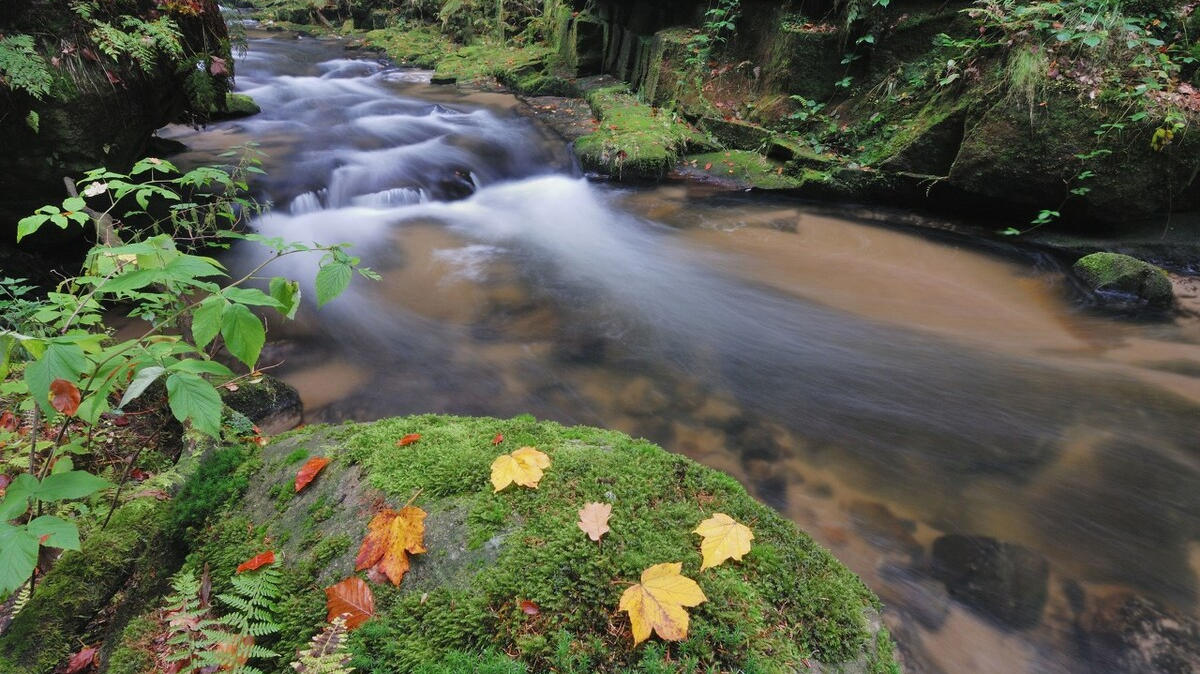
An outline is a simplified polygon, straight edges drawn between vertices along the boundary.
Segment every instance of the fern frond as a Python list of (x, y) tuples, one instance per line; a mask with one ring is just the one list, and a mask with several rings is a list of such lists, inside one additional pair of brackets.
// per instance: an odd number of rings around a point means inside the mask
[(39, 99), (48, 94), (53, 76), (46, 61), (36, 50), (32, 36), (22, 34), (14, 34), (0, 38), (0, 84), (14, 90), (22, 90)]
[(347, 631), (345, 617), (339, 616), (325, 626), (323, 630), (313, 637), (308, 648), (298, 652), (297, 660), (289, 664), (300, 674), (353, 674), (354, 670), (350, 665), (351, 655), (348, 651), (345, 642)]

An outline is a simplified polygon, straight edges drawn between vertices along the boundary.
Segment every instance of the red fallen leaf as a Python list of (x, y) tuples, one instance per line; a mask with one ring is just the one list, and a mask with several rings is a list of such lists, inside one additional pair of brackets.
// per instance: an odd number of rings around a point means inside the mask
[(135, 467), (130, 470), (129, 477), (137, 481), (144, 481), (148, 479), (153, 475), (137, 467)]
[(16, 431), (19, 426), (18, 418), (10, 411), (5, 411), (0, 414), (0, 429), (10, 431)]
[(121, 427), (128, 426), (130, 422), (129, 418), (124, 414), (120, 414), (112, 417), (111, 422), (114, 426)]
[(705, 170), (711, 170), (711, 169), (713, 165), (711, 162), (705, 164), (704, 169)]
[(397, 447), (401, 447), (405, 446), (410, 445), (418, 441), (422, 435), (413, 433), (406, 435), (399, 440), (396, 444)]
[(79, 674), (92, 668), (98, 651), (97, 647), (85, 647), (70, 658), (65, 674)]
[(109, 70), (105, 69), (104, 72), (110, 84), (114, 85), (119, 84), (123, 81), (120, 78)]
[(50, 384), (51, 404), (54, 409), (68, 416), (74, 416), (78, 410), (81, 400), (81, 394), (75, 384), (63, 379), (56, 379)]
[(331, 622), (339, 616), (345, 616), (347, 630), (354, 630), (367, 620), (373, 617), (375, 608), (373, 595), (368, 585), (360, 578), (352, 576), (332, 586), (326, 588), (328, 616), (327, 620)]
[(523, 613), (530, 615), (538, 615), (540, 612), (540, 608), (535, 602), (528, 600), (524, 600), (520, 602), (520, 607)]
[(209, 69), (209, 73), (214, 77), (227, 77), (230, 73), (225, 59), (217, 57), (213, 57)]
[(503, 442), (504, 438), (503, 433), (497, 433), (492, 441), (493, 446), (498, 445)]
[(324, 457), (315, 457), (310, 459), (303, 465), (297, 473), (295, 480), (295, 492), (299, 492), (309, 484), (325, 466), (329, 464), (330, 460)]
[(4, 474), (0, 474), (0, 490), (6, 489), (9, 484), (11, 484), (12, 480), (9, 476)]
[(245, 571), (253, 571), (265, 565), (274, 563), (276, 560), (274, 551), (267, 551), (256, 556), (244, 562), (237, 567), (235, 573), (239, 574)]

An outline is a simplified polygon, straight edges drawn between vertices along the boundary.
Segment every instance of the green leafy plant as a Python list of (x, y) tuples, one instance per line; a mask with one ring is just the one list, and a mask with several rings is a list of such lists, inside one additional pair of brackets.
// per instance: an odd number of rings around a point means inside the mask
[[(5, 466), (18, 466), (23, 448), (27, 459), (0, 503), (0, 595), (9, 593), (31, 576), (40, 545), (79, 549), (78, 528), (59, 502), (87, 497), (112, 484), (73, 465), (91, 457), (94, 434), (105, 414), (121, 412), (157, 381), (164, 381), (171, 416), (196, 431), (218, 439), (221, 435), (223, 405), (210, 377), (222, 383), (237, 377), (230, 367), (213, 358), (222, 350), (253, 373), (267, 333), (257, 310), (267, 310), (292, 319), (300, 306), (301, 290), (297, 280), (261, 275), (270, 262), (292, 254), (322, 254), (316, 282), (318, 303), (324, 304), (346, 290), (355, 274), (378, 279), (341, 245), (311, 245), (239, 232), (231, 228), (258, 206), (243, 196), (248, 174), (259, 171), (253, 153), (230, 169), (205, 166), (182, 174), (168, 162), (152, 158), (139, 161), (128, 174), (99, 169), (85, 175), (80, 195), (41, 209), (18, 223), (18, 237), (31, 236), (46, 224), (65, 228), (93, 222), (100, 242), (87, 254), (80, 274), (66, 280), (36, 304), (27, 304), (23, 287), (8, 283), (7, 318), (0, 326), (0, 397), (11, 405), (0, 425), (0, 456)], [(267, 259), (236, 279), (217, 260), (202, 254), (209, 246), (224, 246), (235, 239), (264, 246)], [(131, 307), (128, 314), (144, 322), (142, 333), (129, 339), (116, 340), (104, 323), (104, 310), (119, 303)], [(29, 418), (23, 432), (17, 420)]]
[(46, 61), (37, 51), (32, 36), (24, 34), (11, 34), (0, 38), (0, 83), (12, 90), (26, 92), (39, 100), (49, 94), (52, 81), (52, 74)]
[(206, 585), (190, 572), (181, 572), (172, 579), (173, 594), (167, 598), (163, 621), (166, 627), (165, 652), (161, 654), (162, 664), (181, 674), (201, 674), (218, 671), (240, 674), (262, 674), (262, 670), (250, 664), (251, 660), (276, 658), (277, 654), (255, 643), (255, 639), (279, 631), (274, 619), (275, 605), (280, 595), (280, 573), (275, 567), (269, 566), (249, 573), (235, 575), (232, 579), (233, 591), (216, 596), (229, 609), (219, 618), (208, 600)]

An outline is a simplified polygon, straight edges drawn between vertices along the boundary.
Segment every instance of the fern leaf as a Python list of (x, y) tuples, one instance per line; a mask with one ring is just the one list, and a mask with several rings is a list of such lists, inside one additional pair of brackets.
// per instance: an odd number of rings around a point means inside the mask
[(324, 627), (322, 631), (313, 637), (308, 648), (297, 653), (297, 660), (289, 664), (300, 674), (351, 674), (355, 671), (350, 666), (351, 655), (346, 648), (345, 639), (347, 633), (345, 617), (339, 616)]

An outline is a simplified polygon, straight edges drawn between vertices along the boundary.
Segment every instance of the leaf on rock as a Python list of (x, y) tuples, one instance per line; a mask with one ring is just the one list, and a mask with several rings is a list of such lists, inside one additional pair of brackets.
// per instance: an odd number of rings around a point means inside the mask
[(274, 551), (267, 551), (245, 561), (236, 568), (235, 574), (239, 574), (243, 572), (256, 570), (263, 566), (274, 563), (276, 559)]
[(399, 511), (388, 509), (376, 515), (369, 524), (368, 533), (361, 545), (356, 561), (356, 571), (376, 567), (395, 585), (399, 585), (409, 567), (408, 554), (418, 554), (426, 551), (423, 544), (425, 511), (413, 506), (406, 506)]
[(81, 394), (76, 385), (66, 379), (55, 379), (50, 385), (51, 404), (54, 409), (67, 416), (74, 416), (77, 412), (81, 402)]
[(663, 640), (680, 641), (687, 637), (689, 617), (685, 607), (694, 607), (707, 600), (704, 594), (696, 582), (680, 574), (682, 563), (664, 563), (652, 566), (642, 572), (641, 583), (627, 588), (620, 599), (619, 608), (629, 614), (635, 646), (649, 637), (653, 629)]
[(93, 667), (95, 658), (99, 649), (95, 647), (85, 647), (71, 657), (68, 664), (65, 674), (80, 674), (89, 670)]
[(491, 481), (494, 486), (494, 493), (498, 492), (513, 483), (523, 486), (536, 489), (543, 475), (543, 471), (550, 466), (550, 460), (548, 456), (532, 447), (523, 447), (509, 454), (500, 456), (496, 458), (491, 467)]
[(717, 513), (702, 522), (693, 532), (702, 536), (701, 549), (703, 557), (702, 570), (716, 566), (731, 558), (740, 561), (744, 555), (750, 551), (751, 547), (750, 541), (754, 538), (753, 532), (724, 513)]
[(373, 594), (366, 582), (357, 577), (350, 577), (325, 589), (327, 600), (328, 621), (332, 622), (338, 618), (344, 616), (347, 630), (353, 630), (375, 615), (375, 607)]
[(294, 491), (298, 493), (302, 490), (329, 464), (330, 460), (324, 457), (315, 457), (310, 459), (301, 467), (297, 473), (295, 481)]
[(611, 515), (612, 505), (593, 502), (587, 504), (579, 510), (580, 518), (576, 525), (594, 541), (598, 542), (603, 534), (610, 531), (607, 523)]
[(412, 433), (406, 435), (399, 440), (396, 444), (397, 447), (401, 447), (410, 445), (415, 443), (421, 438), (421, 434)]

